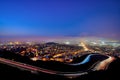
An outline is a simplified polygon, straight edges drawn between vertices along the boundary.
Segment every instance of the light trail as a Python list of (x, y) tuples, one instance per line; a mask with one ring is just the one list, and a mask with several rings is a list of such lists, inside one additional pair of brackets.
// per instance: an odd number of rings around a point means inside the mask
[(88, 47), (86, 46), (84, 42), (82, 42), (79, 44), (83, 47), (84, 51), (89, 51)]
[(116, 59), (113, 57), (109, 56), (109, 58), (104, 60), (97, 65), (94, 69), (95, 70), (107, 70), (107, 69), (111, 62), (112, 62)]
[(51, 74), (57, 75), (61, 75), (69, 78), (72, 77), (72, 78), (77, 77), (88, 73), (86, 72), (80, 72), (82, 71), (78, 72), (80, 71), (76, 72), (67, 72), (55, 71), (42, 68), (31, 65), (23, 63), (10, 60), (4, 58), (0, 58), (0, 63), (5, 64), (10, 66), (19, 68), (20, 69), (26, 70), (37, 73), (37, 72), (41, 72)]

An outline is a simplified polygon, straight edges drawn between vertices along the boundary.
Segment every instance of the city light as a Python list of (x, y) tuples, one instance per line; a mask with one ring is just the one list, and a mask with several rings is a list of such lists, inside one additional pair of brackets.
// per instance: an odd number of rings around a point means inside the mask
[[(120, 47), (118, 40), (117, 42), (103, 41), (102, 40), (102, 45), (105, 44), (107, 45), (101, 46), (101, 44), (99, 40), (93, 41), (87, 41), (89, 40), (85, 41), (81, 40), (78, 44), (74, 44), (69, 42), (70, 41), (66, 41), (65, 44), (61, 44), (61, 42), (59, 43), (52, 43), (48, 44), (46, 43), (30, 42), (20, 42), (16, 41), (10, 42), (9, 41), (5, 43), (0, 43), (3, 45), (0, 45), (0, 49), (2, 50), (3, 49), (7, 49), (5, 50), (11, 51), (17, 54), (20, 54), (22, 56), (26, 56), (30, 58), (31, 60), (35, 61), (39, 60), (46, 61), (54, 61), (67, 62), (71, 62), (73, 59), (73, 57), (79, 57), (83, 54), (92, 53), (100, 53), (108, 55), (114, 54), (115, 56), (115, 53), (120, 53), (119, 50), (119, 45)], [(116, 54), (116, 55), (120, 56), (117, 54)]]
[(81, 45), (84, 49), (84, 51), (88, 51), (89, 50), (85, 44), (85, 43), (82, 42), (80, 43)]
[(66, 41), (65, 44), (70, 44), (70, 42), (68, 41)]

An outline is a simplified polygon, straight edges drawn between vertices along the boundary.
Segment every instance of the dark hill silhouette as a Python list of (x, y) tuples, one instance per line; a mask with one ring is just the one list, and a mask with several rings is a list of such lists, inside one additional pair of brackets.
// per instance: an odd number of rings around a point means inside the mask
[[(7, 78), (9, 78), (11, 80), (17, 80), (18, 78), (24, 80), (33, 80), (38, 79), (51, 80), (62, 79), (60, 80), (65, 80), (68, 78), (62, 77), (64, 76), (53, 75), (42, 73), (38, 74), (40, 75), (34, 74), (33, 74), (27, 71), (23, 71), (16, 68), (11, 67), (3, 64), (0, 64), (0, 72), (1, 80), (7, 80), (5, 79), (7, 76), (11, 76)], [(80, 65), (79, 67), (75, 67), (73, 68), (72, 66), (64, 64), (64, 63), (57, 62), (51, 61), (46, 62), (42, 61), (37, 61), (35, 62), (29, 59), (28, 57), (22, 56), (18, 54), (12, 53), (13, 52), (2, 50), (4, 51), (0, 51), (0, 57), (6, 58), (7, 59), (15, 59), (13, 60), (17, 61), (33, 65), (40, 67), (46, 68), (49, 69), (65, 71), (71, 70), (69, 71), (78, 71), (76, 70), (81, 69)], [(118, 80), (120, 79), (120, 58), (116, 57), (115, 58), (117, 59), (115, 60), (111, 63), (110, 64), (108, 67), (109, 68), (105, 71), (98, 71), (88, 72), (90, 73), (76, 78), (71, 80)], [(84, 65), (82, 69), (86, 67)], [(4, 77), (5, 75), (6, 77)], [(77, 59), (76, 60), (77, 62)], [(91, 65), (91, 62), (90, 63)], [(69, 79), (70, 80), (72, 79)]]

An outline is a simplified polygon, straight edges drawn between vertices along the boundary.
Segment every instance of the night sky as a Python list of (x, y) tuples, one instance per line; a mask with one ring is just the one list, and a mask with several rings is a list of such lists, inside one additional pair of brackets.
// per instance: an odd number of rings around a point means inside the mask
[(74, 36), (90, 36), (107, 37), (116, 38), (120, 37), (120, 0), (0, 0), (0, 36), (4, 37), (19, 36)]

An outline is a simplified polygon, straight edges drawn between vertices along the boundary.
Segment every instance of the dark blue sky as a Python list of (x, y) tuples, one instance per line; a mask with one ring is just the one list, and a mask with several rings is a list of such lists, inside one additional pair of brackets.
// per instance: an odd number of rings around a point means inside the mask
[(0, 0), (0, 36), (46, 36), (92, 36), (113, 37), (119, 37), (120, 33), (120, 1), (118, 0)]

